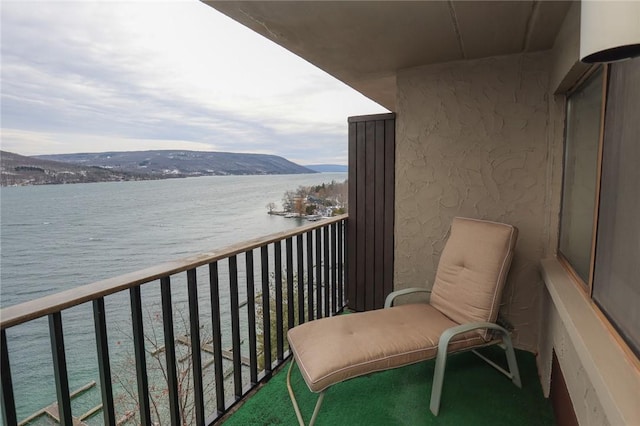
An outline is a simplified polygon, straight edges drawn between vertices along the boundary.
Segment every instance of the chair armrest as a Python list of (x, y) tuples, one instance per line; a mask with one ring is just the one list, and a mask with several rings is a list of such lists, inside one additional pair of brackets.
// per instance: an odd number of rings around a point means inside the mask
[(426, 289), (422, 288), (408, 288), (406, 289), (398, 290), (390, 293), (385, 300), (384, 308), (388, 308), (392, 306), (395, 299), (400, 296), (415, 293), (422, 292), (427, 293), (431, 293), (431, 290)]

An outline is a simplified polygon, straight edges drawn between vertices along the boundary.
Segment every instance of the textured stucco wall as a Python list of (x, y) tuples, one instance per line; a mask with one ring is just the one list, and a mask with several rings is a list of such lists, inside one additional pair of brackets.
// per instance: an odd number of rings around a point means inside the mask
[(542, 286), (538, 265), (549, 245), (548, 186), (548, 149), (550, 132), (548, 87), (550, 58), (547, 52), (441, 64), (404, 70), (398, 73), (398, 100), (396, 160), (395, 289), (415, 286), (430, 287), (452, 218), (457, 215), (512, 223), (520, 229), (520, 235), (515, 256), (503, 297), (502, 313), (516, 328), (514, 339), (517, 346), (535, 351), (538, 343), (538, 317)]

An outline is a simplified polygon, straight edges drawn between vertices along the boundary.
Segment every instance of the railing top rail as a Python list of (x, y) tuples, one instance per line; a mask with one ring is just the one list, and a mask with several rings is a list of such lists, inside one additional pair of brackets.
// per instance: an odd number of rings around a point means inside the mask
[(5, 329), (57, 312), (112, 294), (159, 279), (163, 277), (186, 271), (264, 246), (279, 241), (302, 234), (312, 230), (336, 223), (348, 218), (348, 213), (290, 230), (280, 232), (235, 244), (213, 251), (163, 263), (155, 266), (88, 284), (5, 308), (0, 310), (0, 329)]

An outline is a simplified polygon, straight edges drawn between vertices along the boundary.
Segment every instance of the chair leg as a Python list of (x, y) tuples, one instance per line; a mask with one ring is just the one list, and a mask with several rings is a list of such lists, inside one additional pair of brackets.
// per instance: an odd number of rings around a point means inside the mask
[(314, 425), (316, 420), (325, 395), (324, 391), (319, 394), (318, 399), (316, 403), (312, 417), (310, 421), (309, 426), (313, 426)]
[[(293, 367), (295, 363), (295, 358), (292, 359), (287, 375), (287, 385), (289, 394), (300, 426), (305, 426), (305, 424), (292, 388), (291, 381), (291, 374)], [(308, 426), (313, 426), (316, 420), (324, 398), (324, 390), (319, 395), (310, 421)]]
[(512, 380), (513, 384), (520, 388), (522, 387), (517, 362), (511, 340), (509, 335), (505, 334), (503, 337), (503, 345), (499, 345), (504, 349), (508, 365), (508, 371), (503, 368), (477, 351), (475, 350), (471, 350), (474, 354), (486, 362), (500, 372)]
[(503, 341), (506, 346), (505, 351), (507, 359), (509, 369), (511, 376), (512, 381), (518, 388), (522, 388), (521, 380), (518, 366), (514, 350), (510, 336), (507, 334), (503, 335)]
[(433, 379), (432, 390), (430, 404), (430, 409), (432, 413), (436, 416), (438, 415), (439, 411), (443, 383), (446, 364), (447, 353), (446, 349), (444, 350), (438, 350), (436, 361), (434, 374)]
[(455, 326), (444, 331), (440, 337), (439, 341), (435, 367), (430, 405), (430, 409), (433, 414), (437, 416), (439, 411), (448, 348), (449, 342), (455, 335), (473, 330), (485, 328), (499, 332), (502, 336), (510, 372), (506, 371), (474, 350), (475, 353), (494, 367), (509, 377), (516, 386), (521, 388), (521, 381), (516, 358), (509, 332), (505, 329), (494, 323), (482, 322), (484, 323), (472, 323)]

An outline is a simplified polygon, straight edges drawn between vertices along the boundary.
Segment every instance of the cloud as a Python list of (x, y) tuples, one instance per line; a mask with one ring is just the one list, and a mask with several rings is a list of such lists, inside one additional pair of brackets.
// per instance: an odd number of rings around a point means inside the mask
[[(121, 137), (117, 138), (102, 135), (74, 133), (58, 133), (32, 132), (16, 129), (2, 129), (2, 150), (18, 153), (24, 155), (54, 154), (59, 153), (119, 151), (166, 149), (173, 149), (207, 151), (216, 151), (216, 146), (210, 144), (183, 140), (161, 139), (142, 139)], [(78, 151), (77, 147), (85, 147), (86, 149)]]
[(198, 1), (150, 2), (2, 2), (2, 124), (3, 148), (27, 154), (100, 151), (104, 145), (143, 149), (163, 148), (219, 150), (272, 153), (303, 162), (347, 162), (347, 116), (382, 112), (386, 110), (327, 74)]

